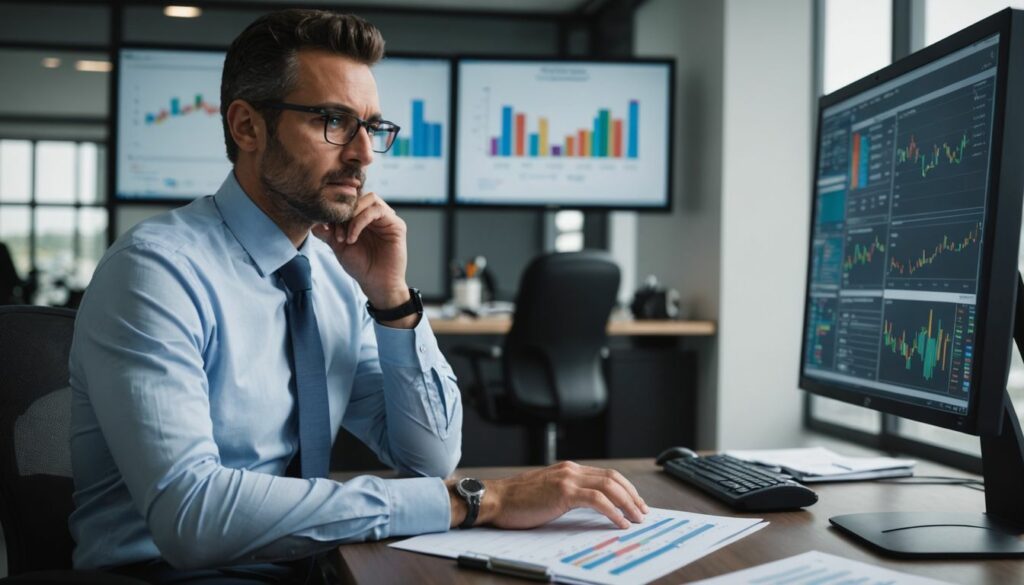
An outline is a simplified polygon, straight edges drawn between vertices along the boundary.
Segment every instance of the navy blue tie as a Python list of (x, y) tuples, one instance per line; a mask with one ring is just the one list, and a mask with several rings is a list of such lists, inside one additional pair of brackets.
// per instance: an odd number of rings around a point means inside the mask
[(296, 383), (298, 407), (300, 472), (302, 478), (328, 477), (331, 446), (331, 438), (325, 360), (312, 300), (310, 261), (300, 253), (277, 271), (291, 294), (286, 306), (294, 378)]

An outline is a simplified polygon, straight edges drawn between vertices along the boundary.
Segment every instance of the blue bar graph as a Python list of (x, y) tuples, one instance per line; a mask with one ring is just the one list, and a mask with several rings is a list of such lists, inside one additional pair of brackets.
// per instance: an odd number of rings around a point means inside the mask
[(638, 154), (638, 131), (639, 103), (636, 99), (629, 102), (628, 117), (627, 116), (628, 125), (627, 158), (637, 158)]
[(647, 542), (670, 532), (687, 524), (690, 521), (684, 519), (656, 533), (645, 539), (645, 541), (634, 545), (623, 550), (611, 552), (597, 559), (582, 565), (583, 569), (591, 569), (597, 567), (622, 555), (634, 547), (638, 547)]
[(429, 122), (425, 118), (425, 104), (423, 99), (414, 99), (411, 103), (411, 123), (407, 133), (403, 130), (401, 137), (397, 138), (388, 155), (394, 157), (437, 158), (442, 157), (443, 133), (442, 124)]
[(671, 521), (671, 518), (666, 518), (647, 527), (646, 527), (621, 537), (617, 537), (585, 549), (568, 556), (561, 559), (562, 563), (571, 563), (589, 554), (616, 542), (625, 542), (638, 537), (659, 527)]
[(511, 156), (512, 134), (513, 108), (510, 106), (504, 106), (502, 109), (502, 129), (500, 149), (501, 156)]
[(539, 150), (539, 136), (535, 133), (531, 133), (529, 136), (529, 156), (534, 157), (538, 156)]
[(674, 549), (686, 541), (697, 536), (702, 533), (715, 527), (713, 524), (706, 524), (672, 541), (664, 546), (609, 571), (613, 575), (619, 575)]
[(860, 135), (860, 156), (858, 174), (859, 186), (862, 188), (867, 186), (869, 178), (870, 152), (870, 136), (866, 133)]

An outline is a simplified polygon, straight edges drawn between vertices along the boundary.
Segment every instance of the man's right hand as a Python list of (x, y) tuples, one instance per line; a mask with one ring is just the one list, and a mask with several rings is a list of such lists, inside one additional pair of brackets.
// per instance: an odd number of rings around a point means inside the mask
[[(585, 466), (566, 461), (545, 468), (529, 471), (507, 478), (495, 480), (483, 480), (486, 490), (476, 524), (508, 529), (528, 529), (545, 524), (576, 508), (591, 508), (606, 516), (619, 528), (628, 528), (630, 521), (640, 523), (649, 509), (631, 482), (615, 470)], [(466, 515), (466, 504), (454, 490), (454, 481), (448, 481), (449, 491), (452, 496), (452, 527), (460, 525)]]

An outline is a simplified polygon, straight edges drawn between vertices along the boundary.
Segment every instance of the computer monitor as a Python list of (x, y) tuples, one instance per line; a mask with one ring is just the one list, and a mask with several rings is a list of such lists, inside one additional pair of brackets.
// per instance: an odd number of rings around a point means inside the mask
[(116, 71), (115, 116), (114, 194), (117, 199), (136, 201), (181, 201), (216, 192), (231, 169), (231, 164), (226, 155), (220, 111), (220, 89), (224, 52), (180, 49), (122, 48), (119, 53)]
[[(225, 53), (220, 51), (134, 47), (121, 49), (117, 69), (115, 195), (120, 200), (174, 202), (215, 193), (232, 167), (226, 155), (220, 108), (220, 86)], [(374, 66), (383, 116), (402, 127), (397, 141), (388, 153), (376, 156), (374, 165), (368, 170), (365, 189), (374, 191), (390, 204), (444, 205), (448, 201), (449, 141), (452, 62), (448, 59), (388, 58)]]
[(555, 208), (559, 207), (652, 210), (669, 210), (671, 203), (674, 61), (662, 60), (608, 62), (505, 59), (460, 59), (458, 60), (457, 153), (455, 201), (459, 205)]
[(395, 143), (387, 153), (375, 156), (375, 164), (368, 170), (365, 190), (373, 191), (390, 203), (434, 205), (447, 204), (449, 189), (452, 65), (450, 58), (393, 57), (389, 56), (373, 67), (382, 111), (384, 118), (399, 125), (401, 129)]
[(1024, 555), (1024, 459), (1020, 427), (1006, 391), (1019, 291), (1018, 261), (1024, 181), (1024, 94), (1022, 90), (1024, 23), (1020, 12), (1006, 10), (819, 100), (818, 123), (800, 386), (809, 392), (981, 437), (988, 514), (925, 513), (855, 514), (832, 518), (833, 524), (884, 551), (901, 556), (962, 557)]

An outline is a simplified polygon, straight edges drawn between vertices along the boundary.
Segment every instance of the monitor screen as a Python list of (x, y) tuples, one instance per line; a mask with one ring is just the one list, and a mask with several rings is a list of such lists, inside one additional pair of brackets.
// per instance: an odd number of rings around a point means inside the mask
[(388, 203), (445, 204), (448, 198), (451, 100), (451, 62), (447, 59), (430, 59), (389, 57), (373, 67), (376, 79), (383, 118), (400, 126), (401, 130), (392, 147), (387, 153), (375, 155), (375, 162), (367, 171), (366, 190), (375, 192)]
[[(133, 48), (121, 50), (118, 85), (116, 191), (119, 199), (144, 200), (184, 200), (215, 193), (232, 167), (226, 155), (219, 103), (224, 52)], [(389, 58), (374, 66), (383, 116), (401, 127), (400, 134), (390, 152), (375, 156), (375, 163), (368, 169), (366, 189), (374, 191), (390, 203), (446, 203), (448, 194), (451, 63), (446, 59)]]
[(460, 204), (553, 207), (597, 207), (631, 209), (666, 209), (670, 204), (673, 67), (671, 62), (516, 61), (466, 58), (458, 63), (457, 158), (455, 200)]
[(809, 264), (801, 385), (830, 388), (834, 397), (870, 405), (875, 397), (930, 411), (966, 416), (970, 405), (980, 300), (985, 298), (983, 243), (987, 229), (997, 75), (999, 35), (994, 35), (827, 106), (821, 110)]
[(121, 50), (119, 59), (116, 116), (117, 122), (115, 193), (119, 199), (146, 200), (182, 200), (215, 193), (232, 167), (226, 155), (220, 112), (220, 86), (224, 52), (125, 48)]

